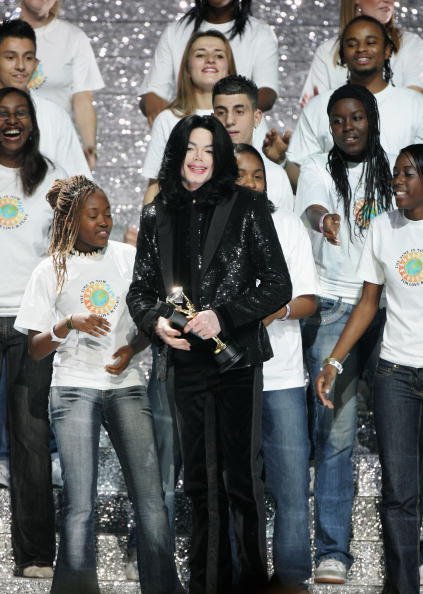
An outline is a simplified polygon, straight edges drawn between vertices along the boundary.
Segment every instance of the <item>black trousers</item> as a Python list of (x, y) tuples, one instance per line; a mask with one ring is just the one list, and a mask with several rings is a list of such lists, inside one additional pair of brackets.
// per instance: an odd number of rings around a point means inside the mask
[[(180, 426), (184, 469), (184, 488), (192, 503), (193, 514), (192, 537), (189, 561), (190, 568), (189, 594), (227, 594), (233, 591), (241, 591), (245, 594), (259, 592), (267, 581), (264, 501), (260, 447), (261, 443), (261, 416), (262, 366), (229, 371), (220, 375), (211, 355), (178, 352), (175, 362), (175, 398)], [(233, 516), (240, 572), (239, 584), (233, 585), (232, 560), (228, 526), (229, 522), (229, 505)]]
[(2, 317), (0, 321), (0, 371), (2, 359), (6, 358), (7, 392), (7, 419), (10, 443), (10, 462), (11, 482), (10, 487), (12, 522), (11, 528), (13, 553), (18, 574), (24, 567), (32, 565), (52, 566), (55, 555), (55, 520), (53, 494), (51, 481), (50, 438), (50, 430), (48, 416), (48, 399), (52, 366), (52, 355), (39, 362), (32, 361), (27, 354), (27, 337), (13, 329), (14, 317)]

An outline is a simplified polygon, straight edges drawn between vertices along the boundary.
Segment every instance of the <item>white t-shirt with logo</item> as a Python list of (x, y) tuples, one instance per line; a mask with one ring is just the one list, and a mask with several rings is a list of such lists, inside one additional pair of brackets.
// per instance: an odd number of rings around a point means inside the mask
[(31, 94), (35, 107), (37, 120), (40, 132), (40, 152), (54, 162), (59, 165), (67, 172), (69, 176), (78, 175), (84, 175), (92, 180), (92, 174), (89, 168), (72, 121), (64, 109), (52, 101)]
[(380, 356), (390, 362), (412, 367), (423, 368), (423, 220), (415, 221), (406, 218), (402, 211), (396, 210), (377, 217), (371, 224), (364, 247), (357, 274), (362, 280), (379, 285), (385, 284), (387, 305), (387, 316)]
[(39, 63), (27, 87), (39, 96), (57, 103), (70, 114), (72, 110), (71, 100), (74, 93), (97, 90), (105, 87), (88, 37), (80, 28), (66, 21), (55, 18), (49, 24), (34, 29), (37, 43), (37, 56)]
[[(347, 81), (347, 68), (337, 64), (339, 60), (338, 49), (338, 37), (334, 37), (320, 44), (315, 53), (301, 96), (302, 97), (306, 94), (313, 96), (315, 86), (320, 93), (344, 85)], [(403, 30), (399, 52), (393, 54), (390, 60), (390, 64), (393, 71), (393, 84), (397, 87), (405, 87), (414, 86), (423, 87), (423, 39), (414, 33)]]
[(349, 216), (351, 224), (351, 236), (344, 214), (343, 201), (339, 200), (333, 180), (326, 168), (327, 154), (319, 154), (311, 156), (302, 166), (298, 183), (296, 198), (296, 203), (301, 214), (311, 205), (319, 205), (327, 209), (329, 213), (336, 213), (340, 215), (341, 221), (338, 237), (341, 243), (337, 246), (330, 244), (325, 238), (323, 234), (310, 229), (314, 257), (317, 269), (321, 292), (321, 296), (340, 297), (347, 303), (356, 304), (361, 294), (362, 282), (356, 271), (361, 255), (367, 230), (363, 229), (361, 235), (356, 224), (356, 217), (364, 201), (364, 194), (363, 163), (350, 163), (348, 167), (348, 175), (352, 197)]
[[(389, 86), (375, 94), (378, 106), (380, 121), (380, 142), (385, 151), (396, 156), (402, 148), (411, 144), (423, 142), (423, 95), (411, 89)], [(307, 157), (313, 154), (329, 152), (333, 145), (327, 112), (328, 101), (334, 90), (317, 95), (303, 109), (289, 144), (287, 155), (288, 159), (301, 165)]]
[(34, 271), (27, 286), (16, 321), (15, 326), (18, 330), (50, 331), (55, 323), (71, 314), (82, 313), (94, 313), (105, 317), (111, 325), (111, 331), (107, 336), (95, 337), (83, 332), (71, 331), (65, 340), (59, 344), (53, 363), (52, 386), (68, 386), (107, 389), (127, 387), (141, 383), (139, 357), (134, 356), (125, 371), (119, 376), (114, 376), (104, 371), (104, 366), (113, 362), (112, 356), (120, 347), (128, 344), (136, 333), (136, 328), (129, 313), (126, 303), (126, 296), (131, 281), (136, 250), (133, 246), (109, 240), (107, 247), (102, 251), (86, 255), (77, 253), (67, 258), (67, 277), (59, 296), (56, 290), (56, 280), (51, 256), (40, 263)]
[[(237, 73), (253, 80), (259, 88), (266, 87), (273, 89), (278, 94), (278, 44), (275, 34), (269, 25), (253, 17), (249, 17), (243, 35), (234, 37), (230, 42), (236, 66)], [(185, 21), (170, 23), (165, 29), (158, 42), (149, 72), (144, 79), (140, 91), (140, 95), (151, 91), (170, 102), (176, 95), (176, 83), (183, 53), (194, 29), (194, 23), (187, 25)], [(200, 26), (199, 31), (218, 30), (229, 38), (229, 32), (235, 21), (219, 24), (203, 21)]]
[[(304, 386), (304, 377), (301, 334), (299, 320), (289, 320), (284, 321), (274, 320), (267, 328), (274, 355), (270, 360), (265, 362), (263, 367), (264, 383), (264, 391), (285, 389)], [(294, 213), (280, 210), (276, 210), (272, 216), (278, 236), (291, 277), (293, 288), (292, 300), (301, 295), (313, 295), (319, 293), (317, 275), (310, 242), (306, 229), (301, 221)]]
[(50, 166), (43, 181), (30, 197), (24, 195), (18, 169), (5, 167), (0, 164), (0, 250), (2, 259), (0, 293), (0, 317), (12, 317), (17, 315), (26, 285), (33, 270), (46, 255), (49, 244), (49, 233), (53, 212), (45, 196), (55, 179), (66, 177), (66, 173), (61, 168)]

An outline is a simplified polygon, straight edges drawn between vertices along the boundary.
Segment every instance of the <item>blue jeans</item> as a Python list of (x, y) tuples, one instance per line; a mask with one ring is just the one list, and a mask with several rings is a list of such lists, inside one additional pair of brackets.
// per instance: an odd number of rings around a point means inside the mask
[(265, 470), (265, 486), (275, 503), (275, 513), (273, 543), (273, 555), (274, 573), (283, 585), (297, 585), (307, 580), (311, 574), (311, 559), (309, 525), (309, 458), (310, 448), (308, 432), (307, 406), (305, 389), (301, 387), (263, 392), (262, 442)]
[(7, 424), (9, 432), (10, 452), (10, 486), (12, 521), (11, 527), (13, 551), (17, 574), (21, 573), (24, 568), (31, 565), (52, 566), (55, 555), (55, 519), (53, 495), (51, 481), (51, 464), (49, 446), (50, 429), (48, 419), (48, 396), (51, 379), (51, 367), (52, 355), (37, 363), (28, 357), (27, 336), (13, 329), (15, 317), (0, 317), (0, 372), (7, 371), (6, 376)]
[(135, 514), (138, 543), (137, 551), (140, 582), (144, 594), (173, 593), (177, 588), (176, 571), (173, 556), (173, 548), (164, 504), (149, 402), (144, 389), (140, 385), (129, 388), (106, 390), (65, 387), (52, 387), (50, 395), (50, 415), (62, 466), (63, 482), (63, 513), (59, 551), (51, 590), (51, 594), (74, 594), (79, 591), (88, 594), (99, 594), (96, 567), (94, 513), (98, 467), (99, 440), (101, 423), (106, 428), (119, 459)]
[(419, 594), (419, 576), (420, 548), (419, 537), (421, 521), (421, 500), (423, 441), (423, 369), (402, 366), (380, 359), (375, 377), (375, 422), (382, 473), (382, 495), (381, 512), (386, 568), (384, 594)]
[(385, 310), (380, 310), (365, 334), (352, 350), (344, 363), (344, 372), (337, 377), (332, 395), (334, 406), (333, 410), (321, 405), (315, 393), (314, 383), (324, 358), (329, 356), (341, 333), (353, 308), (350, 304), (343, 303), (340, 299), (330, 299), (320, 298), (318, 309), (314, 315), (303, 321), (303, 344), (305, 360), (310, 376), (310, 384), (313, 391), (315, 404), (313, 433), (315, 456), (315, 527), (316, 563), (328, 558), (342, 561), (349, 569), (353, 560), (349, 548), (354, 490), (352, 464), (352, 455), (356, 432), (356, 396), (358, 380), (364, 364), (373, 357), (373, 351), (380, 348), (380, 340), (383, 329)]

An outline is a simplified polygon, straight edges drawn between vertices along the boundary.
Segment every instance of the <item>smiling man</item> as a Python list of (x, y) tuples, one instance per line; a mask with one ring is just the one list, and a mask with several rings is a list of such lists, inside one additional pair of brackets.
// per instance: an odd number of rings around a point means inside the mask
[[(59, 165), (70, 175), (82, 174), (92, 177), (85, 158), (72, 122), (65, 110), (51, 101), (33, 95), (32, 98), (36, 108), (38, 125), (40, 129), (40, 151), (55, 163)], [(4, 21), (0, 26), (0, 88), (13, 87), (28, 92), (27, 86), (37, 65), (36, 52), (36, 39), (34, 31), (30, 25), (22, 20)]]
[[(349, 73), (349, 83), (363, 85), (374, 94), (377, 101), (380, 118), (380, 132), (381, 144), (386, 152), (396, 155), (401, 148), (410, 144), (423, 142), (423, 96), (415, 91), (407, 88), (395, 87), (391, 84), (391, 72), (389, 61), (392, 50), (392, 42), (383, 24), (369, 16), (362, 15), (352, 20), (343, 31), (340, 41), (340, 56)], [(301, 165), (309, 155), (328, 152), (333, 145), (326, 109), (330, 97), (333, 91), (328, 91), (315, 96), (303, 110), (289, 145), (286, 155), (289, 160)], [(272, 156), (270, 152), (265, 152), (271, 159), (278, 160), (285, 158), (285, 154), (281, 152)]]

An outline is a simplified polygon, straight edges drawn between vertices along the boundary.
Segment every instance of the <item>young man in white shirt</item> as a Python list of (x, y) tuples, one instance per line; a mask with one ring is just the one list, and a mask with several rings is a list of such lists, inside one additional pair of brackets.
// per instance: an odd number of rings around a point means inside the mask
[[(34, 95), (32, 97), (36, 108), (38, 125), (40, 130), (40, 152), (60, 166), (70, 175), (84, 174), (91, 179), (91, 174), (71, 119), (64, 109), (50, 101)], [(10, 21), (4, 21), (0, 26), (0, 88), (14, 87), (28, 92), (28, 84), (37, 65), (36, 50), (36, 40), (34, 31), (30, 25), (22, 20), (17, 19)]]
[[(240, 75), (230, 75), (217, 82), (213, 89), (213, 105), (214, 115), (226, 128), (234, 144), (243, 143), (253, 145), (261, 153), (261, 146), (257, 146), (257, 141), (253, 137), (254, 130), (258, 127), (262, 119), (262, 111), (257, 107), (258, 89), (254, 82)], [(275, 207), (285, 210), (293, 211), (293, 195), (288, 178), (283, 168), (277, 166), (264, 156), (267, 181), (267, 191), (269, 199), (274, 203)]]
[[(384, 26), (374, 18), (363, 15), (354, 19), (347, 26), (341, 36), (340, 45), (341, 62), (349, 69), (349, 83), (363, 85), (374, 94), (377, 101), (380, 119), (380, 137), (383, 148), (389, 154), (397, 154), (401, 148), (412, 143), (423, 142), (423, 96), (415, 91), (407, 88), (391, 86), (390, 82), (392, 73), (389, 64), (391, 52), (391, 42)], [(265, 143), (264, 153), (272, 160), (279, 163), (287, 158), (290, 163), (297, 166), (297, 179), (299, 172), (299, 168), (308, 156), (318, 153), (327, 153), (333, 145), (326, 109), (330, 97), (333, 91), (326, 91), (311, 99), (301, 113), (297, 126), (288, 144), (273, 130), (268, 133)]]

